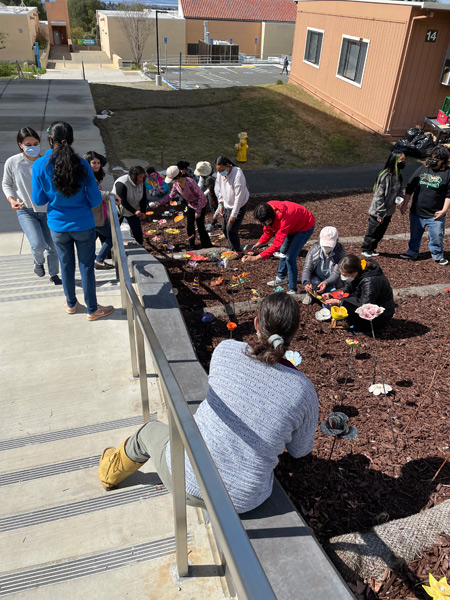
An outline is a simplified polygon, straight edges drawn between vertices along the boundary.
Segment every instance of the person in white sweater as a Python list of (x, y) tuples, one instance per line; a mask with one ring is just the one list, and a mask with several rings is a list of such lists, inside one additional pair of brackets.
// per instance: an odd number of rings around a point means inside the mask
[(249, 194), (245, 177), (241, 169), (234, 164), (230, 159), (225, 156), (219, 156), (216, 161), (217, 180), (216, 191), (219, 203), (219, 213), (223, 216), (222, 229), (230, 249), (241, 254), (241, 248), (239, 236), (239, 228), (245, 215)]
[[(318, 400), (312, 382), (283, 357), (299, 327), (300, 313), (298, 302), (283, 291), (264, 297), (254, 322), (258, 340), (253, 345), (233, 340), (224, 340), (214, 349), (209, 372), (209, 386), (206, 398), (200, 405), (194, 418), (238, 514), (246, 512), (262, 504), (272, 493), (274, 474), (279, 455), (286, 449), (293, 457), (299, 458), (312, 451), (318, 419)], [(113, 489), (151, 457), (154, 466), (167, 489), (172, 490), (171, 460), (168, 425), (157, 421), (148, 422), (116, 449), (111, 447), (105, 449), (100, 460), (98, 476), (105, 489)], [(204, 506), (201, 493), (191, 465), (186, 455), (186, 503), (193, 506)]]
[(18, 130), (17, 143), (21, 152), (8, 158), (5, 164), (2, 185), (3, 191), (12, 208), (16, 213), (21, 227), (29, 242), (34, 262), (34, 271), (37, 276), (45, 277), (45, 252), (47, 256), (49, 279), (54, 285), (62, 285), (59, 276), (59, 263), (56, 249), (47, 224), (47, 206), (38, 206), (32, 202), (32, 170), (34, 162), (40, 157), (40, 138), (37, 132), (28, 126)]

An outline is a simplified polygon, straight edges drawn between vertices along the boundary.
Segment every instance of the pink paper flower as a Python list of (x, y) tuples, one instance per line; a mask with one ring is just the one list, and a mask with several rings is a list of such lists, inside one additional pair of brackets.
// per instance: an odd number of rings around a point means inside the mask
[(379, 306), (374, 304), (367, 303), (357, 308), (355, 312), (359, 315), (360, 318), (371, 321), (372, 320), (384, 312), (385, 308)]

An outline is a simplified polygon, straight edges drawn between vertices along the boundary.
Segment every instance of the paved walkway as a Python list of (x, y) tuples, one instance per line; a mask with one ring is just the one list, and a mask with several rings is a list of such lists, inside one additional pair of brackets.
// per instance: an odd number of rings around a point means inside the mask
[[(130, 355), (126, 320), (120, 309), (119, 287), (113, 271), (98, 273), (97, 284), (98, 301), (118, 307), (110, 318), (88, 323), (84, 306), (74, 315), (65, 314), (62, 289), (34, 275), (29, 247), (8, 204), (2, 193), (0, 203), (0, 290), (2, 418), (0, 428), (1, 467), (0, 472), (0, 597), (40, 600), (67, 598), (92, 600), (157, 599), (222, 599), (224, 595), (207, 539), (207, 532), (195, 509), (188, 509), (188, 526), (192, 564), (204, 566), (202, 576), (176, 586), (168, 572), (174, 561), (174, 537), (172, 499), (154, 472), (150, 461), (119, 490), (106, 492), (96, 479), (100, 452), (108, 445), (118, 445), (142, 423), (139, 382), (130, 379)], [(7, 157), (18, 152), (15, 140), (18, 128), (28, 124), (43, 134), (42, 145), (46, 149), (45, 128), (58, 117), (74, 125), (77, 151), (84, 152), (90, 148), (105, 152), (98, 130), (91, 122), (95, 114), (87, 82), (25, 81), (0, 81), (0, 176)], [(156, 377), (150, 373), (149, 382), (151, 416), (164, 418)], [(78, 299), (84, 303), (78, 273)]]

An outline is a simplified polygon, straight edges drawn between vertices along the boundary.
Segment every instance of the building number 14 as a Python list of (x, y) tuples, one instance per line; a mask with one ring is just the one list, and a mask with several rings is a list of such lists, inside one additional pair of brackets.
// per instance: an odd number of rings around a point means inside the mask
[(426, 42), (436, 42), (437, 38), (438, 31), (436, 30), (428, 30), (426, 34)]

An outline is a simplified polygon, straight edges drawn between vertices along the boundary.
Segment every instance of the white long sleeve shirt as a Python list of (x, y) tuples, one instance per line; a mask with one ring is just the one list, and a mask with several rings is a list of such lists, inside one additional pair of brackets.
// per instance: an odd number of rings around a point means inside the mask
[(229, 174), (225, 177), (219, 174), (217, 176), (216, 192), (219, 202), (223, 202), (225, 208), (232, 210), (230, 217), (236, 218), (240, 210), (247, 202), (249, 198), (249, 192), (247, 188), (245, 176), (240, 168), (235, 166), (231, 170)]
[(34, 161), (27, 159), (23, 153), (19, 153), (8, 158), (4, 166), (4, 171), (2, 185), (3, 192), (7, 198), (12, 197), (23, 202), (27, 208), (31, 209), (36, 212), (47, 212), (47, 206), (38, 206), (32, 202), (32, 172)]

